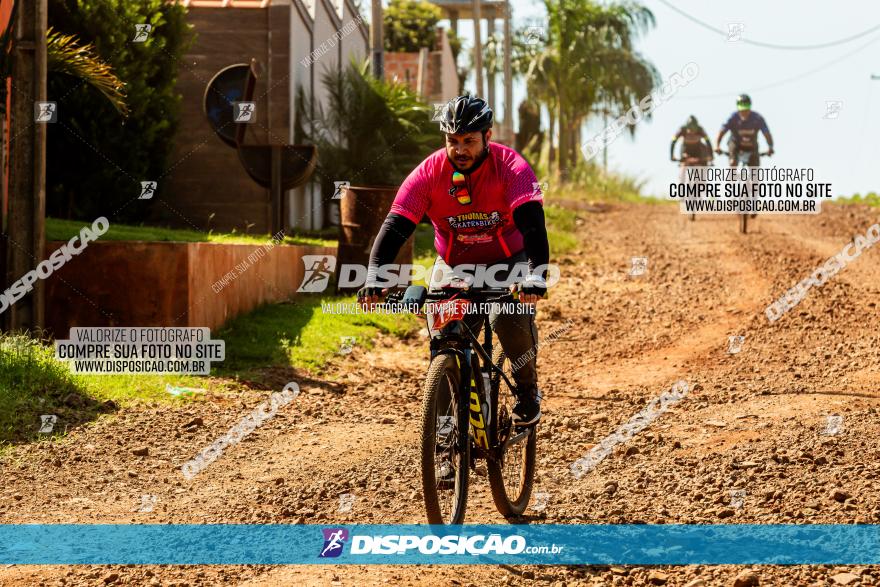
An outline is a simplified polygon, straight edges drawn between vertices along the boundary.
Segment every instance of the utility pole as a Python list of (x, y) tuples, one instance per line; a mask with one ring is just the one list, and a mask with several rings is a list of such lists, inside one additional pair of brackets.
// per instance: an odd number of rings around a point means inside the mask
[(380, 80), (384, 79), (384, 55), (383, 16), (381, 0), (372, 0), (371, 24), (370, 29), (371, 34), (372, 56), (372, 69), (374, 77)]
[[(46, 102), (47, 49), (46, 44), (47, 16), (47, 0), (19, 0), (13, 30), (10, 148), (10, 186), (8, 204), (7, 260), (6, 279), (7, 286), (21, 278), (43, 261), (45, 247), (46, 123), (37, 123), (35, 114), (36, 102)], [(41, 280), (37, 279), (33, 284), (33, 291), (6, 309), (5, 326), (10, 330), (37, 329), (43, 326), (44, 291)]]

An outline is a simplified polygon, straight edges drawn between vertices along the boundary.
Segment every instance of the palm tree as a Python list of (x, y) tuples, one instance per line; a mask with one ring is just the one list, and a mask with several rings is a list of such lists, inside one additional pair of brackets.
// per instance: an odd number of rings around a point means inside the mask
[(557, 169), (564, 179), (578, 157), (580, 130), (588, 116), (597, 112), (623, 112), (652, 90), (660, 79), (656, 69), (633, 48), (635, 37), (655, 24), (653, 14), (646, 8), (632, 2), (599, 5), (590, 0), (545, 0), (548, 18), (547, 42), (530, 63), (528, 79), (529, 93), (546, 106), (551, 113), (551, 133), (554, 122), (558, 122), (558, 150), (553, 154), (551, 142), (551, 162), (555, 156)]
[(78, 78), (94, 88), (108, 100), (121, 115), (126, 116), (128, 112), (128, 107), (125, 100), (124, 84), (113, 72), (111, 66), (96, 56), (94, 44), (80, 45), (75, 35), (65, 35), (51, 29), (47, 30), (47, 68), (50, 73), (69, 75)]
[[(125, 99), (124, 84), (113, 72), (111, 66), (98, 57), (93, 44), (81, 45), (75, 35), (64, 35), (50, 28), (47, 32), (47, 69), (50, 74), (72, 75), (94, 88), (111, 103), (122, 116), (128, 115), (128, 108)], [(17, 4), (14, 3), (7, 28), (0, 36), (0, 76), (4, 79), (10, 76), (12, 67), (10, 46), (12, 42), (12, 25), (15, 21), (15, 12)], [(0, 84), (0, 111), (5, 110), (6, 98), (6, 84)]]

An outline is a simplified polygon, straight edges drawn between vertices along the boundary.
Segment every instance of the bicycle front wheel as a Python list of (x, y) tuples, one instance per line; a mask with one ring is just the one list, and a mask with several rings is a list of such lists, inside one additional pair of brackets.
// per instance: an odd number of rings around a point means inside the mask
[(470, 456), (470, 442), (468, 424), (467, 404), (460, 399), (461, 374), (455, 355), (438, 355), (431, 361), (426, 378), (422, 409), (421, 451), (422, 483), (428, 524), (463, 524), (467, 500)]
[[(493, 500), (499, 512), (506, 517), (521, 516), (527, 508), (532, 492), (536, 465), (536, 448), (537, 426), (521, 429), (514, 428), (511, 423), (512, 399), (506, 385), (499, 381), (497, 385), (493, 385), (492, 396), (492, 404), (496, 410), (495, 442), (502, 443), (510, 442), (506, 449), (501, 451), (499, 458), (489, 460), (487, 466)], [(510, 378), (512, 374), (510, 365), (499, 345), (495, 350), (493, 360)]]

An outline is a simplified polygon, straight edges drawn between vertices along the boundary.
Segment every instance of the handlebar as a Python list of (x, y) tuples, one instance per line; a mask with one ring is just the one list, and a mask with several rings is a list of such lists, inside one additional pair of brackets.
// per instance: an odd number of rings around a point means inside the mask
[[(772, 156), (772, 154), (768, 151), (764, 151), (766, 152), (759, 152), (758, 155), (761, 156)], [(720, 150), (722, 151), (718, 152), (720, 154), (729, 156), (732, 154), (728, 151)]]
[(508, 299), (518, 299), (517, 293), (503, 288), (471, 288), (467, 289), (447, 288), (437, 291), (428, 291), (422, 286), (411, 286), (405, 291), (397, 290), (386, 295), (386, 303), (393, 304), (402, 304), (406, 306), (418, 305), (420, 308), (425, 302), (452, 299), (460, 299), (477, 300), (487, 302), (496, 302)]

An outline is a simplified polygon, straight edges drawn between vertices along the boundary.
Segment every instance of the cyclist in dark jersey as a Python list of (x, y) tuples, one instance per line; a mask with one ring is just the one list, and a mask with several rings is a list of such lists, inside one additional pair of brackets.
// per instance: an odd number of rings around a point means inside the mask
[(768, 145), (768, 154), (772, 156), (774, 152), (773, 145), (773, 140), (765, 120), (760, 114), (751, 110), (751, 99), (747, 94), (741, 94), (737, 100), (737, 112), (733, 113), (720, 129), (716, 141), (716, 153), (721, 154), (721, 141), (726, 133), (730, 130), (731, 136), (728, 146), (728, 150), (731, 162), (731, 166), (735, 166), (737, 162), (737, 155), (739, 151), (746, 151), (750, 153), (748, 165), (758, 167), (759, 163), (758, 134), (759, 130), (763, 134)]
[(695, 116), (691, 115), (686, 122), (673, 137), (670, 148), (670, 156), (671, 160), (675, 160), (675, 148), (679, 139), (683, 140), (682, 147), (681, 158), (692, 157), (696, 157), (708, 161), (713, 159), (712, 149), (712, 145), (709, 137), (705, 131), (698, 122)]

